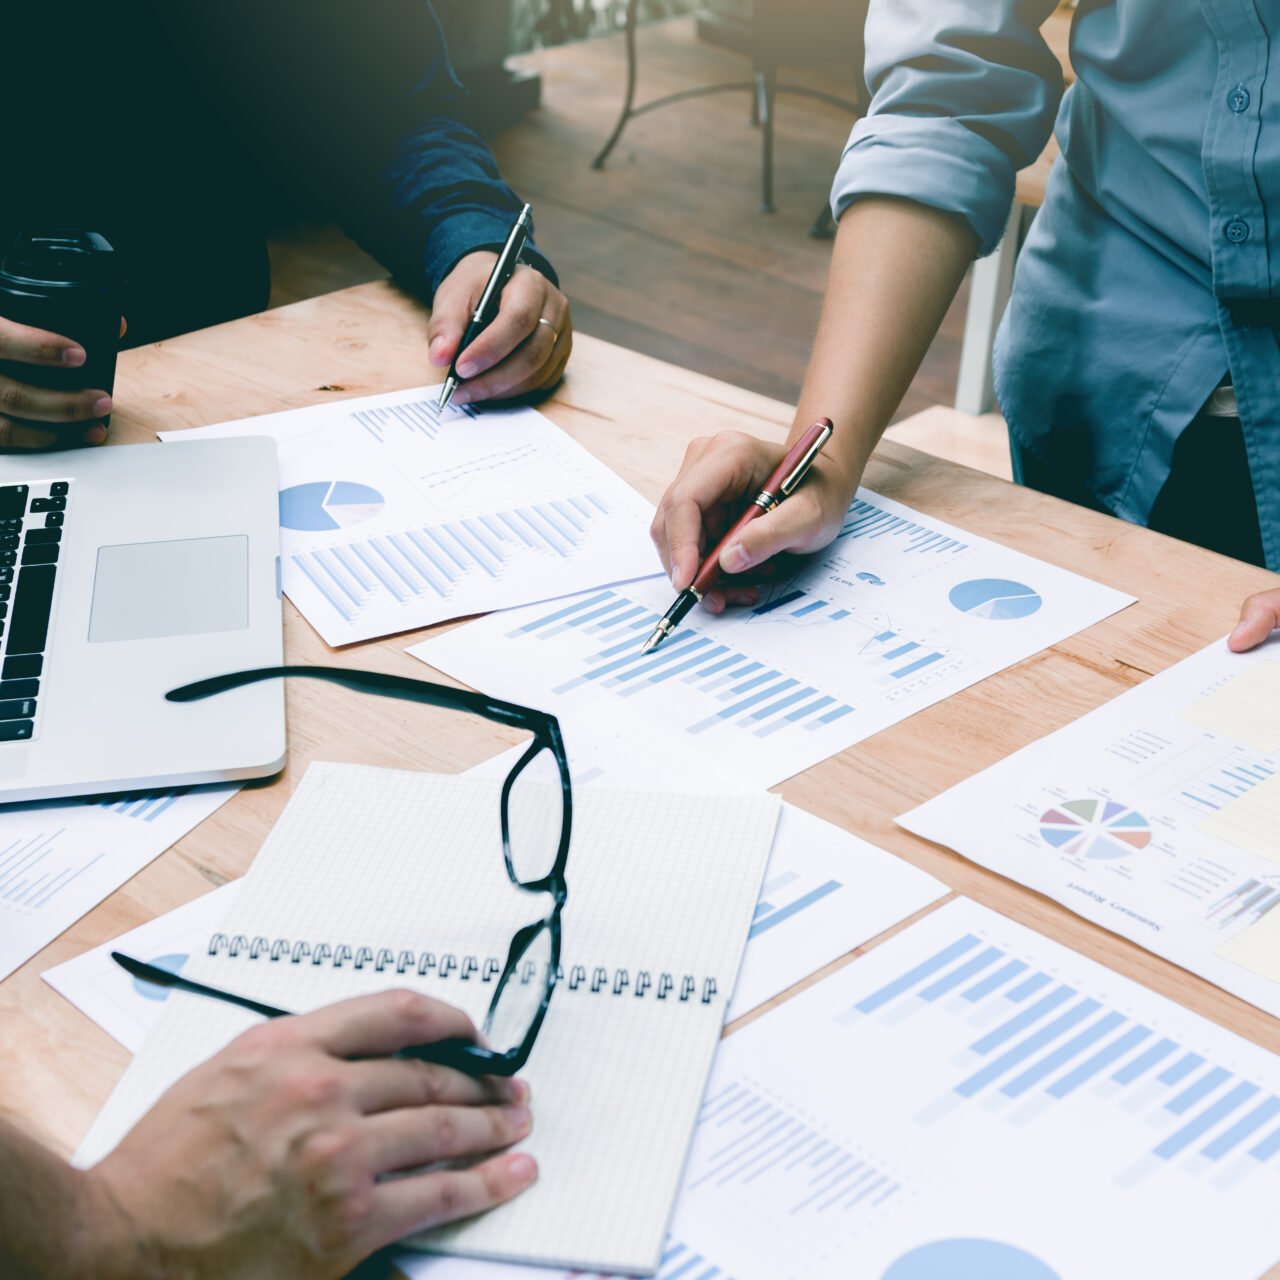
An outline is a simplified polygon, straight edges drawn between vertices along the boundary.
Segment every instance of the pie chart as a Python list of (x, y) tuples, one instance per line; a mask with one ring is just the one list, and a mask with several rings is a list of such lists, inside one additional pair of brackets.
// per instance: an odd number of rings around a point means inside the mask
[(308, 532), (327, 532), (361, 523), (378, 515), (384, 507), (384, 497), (378, 490), (366, 485), (350, 481), (315, 481), (284, 488), (279, 494), (280, 522), (284, 528)]
[(1037, 1258), (1021, 1249), (999, 1242), (977, 1238), (961, 1238), (936, 1241), (913, 1250), (892, 1264), (881, 1280), (1061, 1280), (1059, 1274)]
[(1037, 612), (1042, 606), (1042, 597), (1032, 588), (1012, 580), (996, 579), (978, 579), (959, 583), (949, 594), (950, 603), (958, 610), (976, 617), (992, 620), (1013, 620), (1027, 617)]
[[(166, 999), (169, 993), (169, 989), (143, 979), (134, 977), (132, 981), (136, 993), (149, 1000), (162, 1001)], [(149, 963), (155, 967), (173, 973), (180, 973), (188, 958), (187, 954), (170, 954), (151, 959)]]
[(1048, 845), (1065, 853), (1097, 860), (1114, 860), (1126, 857), (1150, 844), (1153, 837), (1149, 822), (1142, 814), (1116, 801), (1099, 799), (1070, 800), (1046, 811), (1039, 819), (1040, 836)]

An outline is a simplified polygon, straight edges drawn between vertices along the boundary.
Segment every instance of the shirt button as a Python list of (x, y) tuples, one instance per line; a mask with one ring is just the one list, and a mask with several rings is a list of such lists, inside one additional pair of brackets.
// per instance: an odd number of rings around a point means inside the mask
[(1247, 241), (1250, 235), (1250, 229), (1247, 223), (1240, 219), (1234, 219), (1226, 224), (1225, 230), (1226, 238), (1233, 244), (1238, 245)]
[(1241, 85), (1233, 89), (1228, 96), (1228, 104), (1231, 111), (1236, 114), (1242, 114), (1248, 110), (1251, 102), (1251, 95), (1245, 86)]

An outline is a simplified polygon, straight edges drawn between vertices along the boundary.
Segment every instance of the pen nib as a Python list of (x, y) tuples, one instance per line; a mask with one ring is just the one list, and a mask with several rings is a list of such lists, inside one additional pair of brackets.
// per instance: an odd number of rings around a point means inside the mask
[(666, 633), (662, 627), (657, 627), (643, 645), (641, 652), (641, 656), (646, 655), (658, 647), (665, 638)]

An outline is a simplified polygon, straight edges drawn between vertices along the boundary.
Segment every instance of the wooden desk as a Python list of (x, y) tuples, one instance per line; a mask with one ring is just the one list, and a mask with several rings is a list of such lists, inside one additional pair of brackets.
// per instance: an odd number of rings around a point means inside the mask
[[(1274, 1051), (1280, 1051), (1279, 1022), (1026, 890), (895, 828), (893, 817), (1199, 648), (1227, 630), (1244, 595), (1276, 583), (1271, 575), (891, 443), (874, 457), (866, 479), (875, 489), (963, 527), (1138, 595), (1141, 603), (1076, 637), (917, 715), (782, 786), (788, 798), (902, 856), (970, 896), (1144, 983)], [(243, 873), (312, 756), (451, 771), (469, 767), (507, 744), (501, 730), (425, 709), (381, 702), (375, 708), (341, 691), (314, 685), (289, 689), (290, 764), (278, 781), (249, 787), (0, 986), (0, 1105), (61, 1150), (73, 1150), (126, 1064), (126, 1052), (39, 979), (40, 972)], [(378, 282), (125, 354), (121, 361), (112, 436), (116, 442), (150, 441), (156, 431), (419, 384), (432, 378), (425, 360), (426, 314), (388, 284)], [(566, 382), (545, 407), (546, 414), (652, 499), (658, 497), (692, 437), (729, 426), (782, 438), (791, 407), (583, 336)], [(422, 677), (429, 670), (402, 651), (422, 633), (331, 652), (286, 603), (287, 660), (358, 665)]]

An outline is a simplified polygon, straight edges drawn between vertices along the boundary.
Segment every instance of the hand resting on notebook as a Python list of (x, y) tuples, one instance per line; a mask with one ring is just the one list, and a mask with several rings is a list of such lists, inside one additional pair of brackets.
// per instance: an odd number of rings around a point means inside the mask
[[(466, 1014), (420, 995), (397, 990), (349, 1000), (301, 1017), (284, 1018), (255, 1027), (173, 1086), (111, 1154), (81, 1173), (0, 1120), (0, 1274), (45, 1277), (172, 1277), (247, 1280), (259, 1277), (340, 1277), (374, 1251), (409, 1233), (484, 1211), (514, 1196), (536, 1178), (536, 1165), (528, 1155), (495, 1154), (529, 1133), (528, 1089), (519, 1081), (473, 1080), (444, 1068), (388, 1056), (417, 1043), (477, 1035)], [(470, 1167), (382, 1180), (380, 1176), (449, 1159)]]

